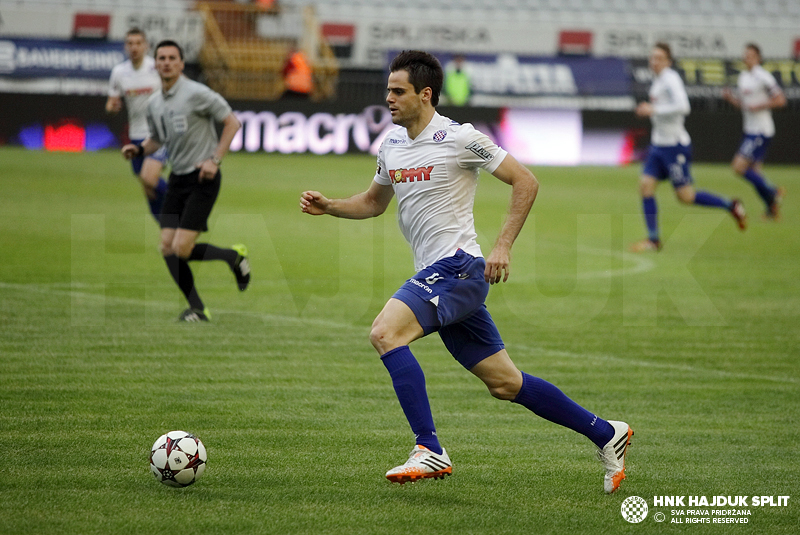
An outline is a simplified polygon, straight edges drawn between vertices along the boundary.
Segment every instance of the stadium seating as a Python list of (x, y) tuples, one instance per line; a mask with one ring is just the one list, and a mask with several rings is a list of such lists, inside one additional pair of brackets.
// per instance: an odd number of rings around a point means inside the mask
[[(412, 16), (426, 21), (425, 13), (436, 15), (446, 14), (449, 20), (515, 20), (536, 17), (540, 20), (552, 20), (556, 22), (579, 22), (589, 25), (609, 22), (642, 26), (692, 27), (720, 23), (730, 27), (784, 28), (800, 26), (800, 0), (472, 0), (467, 10), (460, 0), (406, 0), (402, 3), (389, 4), (383, 0), (279, 0), (279, 4), (286, 6), (314, 6), (320, 19), (347, 21), (363, 16), (373, 16), (388, 19), (406, 19)], [(58, 0), (58, 8), (75, 8), (112, 9), (126, 7), (165, 10), (193, 8), (194, 0)], [(4, 0), (3, 5), (47, 9), (53, 8), (53, 0)]]
[(100, 11), (113, 10), (119, 8), (129, 8), (134, 7), (142, 9), (171, 10), (184, 10), (193, 6), (194, 2), (189, 0), (58, 0), (55, 2), (52, 0), (4, 0), (2, 6), (51, 9), (55, 8), (59, 9), (88, 8)]
[(407, 0), (401, 4), (388, 4), (382, 0), (282, 0), (283, 5), (314, 5), (322, 19), (351, 20), (359, 15), (379, 15), (389, 18), (406, 18), (399, 13), (413, 13), (415, 17), (425, 19), (424, 13), (451, 11), (457, 19), (488, 20), (475, 18), (475, 9), (486, 13), (491, 19), (502, 20), (525, 18), (534, 15), (547, 20), (598, 22), (617, 22), (658, 26), (702, 26), (716, 22), (737, 27), (787, 27), (800, 24), (800, 1), (796, 0), (473, 0), (468, 10), (458, 0), (440, 0), (433, 2), (426, 0)]

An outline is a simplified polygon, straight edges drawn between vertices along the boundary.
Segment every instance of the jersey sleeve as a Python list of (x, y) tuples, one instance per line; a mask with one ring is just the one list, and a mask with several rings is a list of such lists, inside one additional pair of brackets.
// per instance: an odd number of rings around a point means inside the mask
[(220, 95), (207, 87), (200, 86), (204, 88), (195, 95), (197, 108), (203, 114), (213, 117), (218, 122), (223, 122), (233, 110), (225, 99)]
[(761, 69), (759, 72), (759, 77), (769, 95), (773, 97), (781, 93), (782, 89), (775, 79), (774, 75), (765, 69)]
[(113, 68), (110, 75), (108, 93), (108, 97), (119, 97), (122, 95), (122, 91), (119, 79), (119, 69)]
[(690, 114), (690, 102), (683, 82), (677, 72), (672, 71), (664, 80), (667, 89), (666, 93), (667, 99), (661, 99), (653, 104), (653, 112), (657, 115), (662, 115), (679, 113), (685, 115)]
[(488, 136), (477, 130), (469, 122), (459, 126), (456, 135), (456, 160), (459, 167), (466, 168), (482, 168), (492, 174), (501, 163), (507, 154), (505, 150), (495, 144)]
[(377, 166), (375, 174), (373, 180), (380, 185), (388, 186), (392, 184), (392, 181), (389, 175), (388, 170), (385, 165), (384, 154), (384, 144), (382, 144), (378, 152), (377, 159)]

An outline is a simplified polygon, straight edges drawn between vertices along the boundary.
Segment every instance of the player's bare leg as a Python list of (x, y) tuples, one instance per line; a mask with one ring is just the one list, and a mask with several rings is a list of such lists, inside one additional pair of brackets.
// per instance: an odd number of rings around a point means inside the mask
[(405, 346), (422, 337), (424, 333), (412, 310), (403, 302), (394, 298), (390, 298), (374, 321), (370, 333), (370, 341), (380, 355), (401, 346)]
[(484, 382), (492, 396), (499, 399), (511, 401), (515, 399), (523, 385), (522, 374), (511, 360), (505, 348), (497, 353), (483, 360), (474, 366), (470, 371)]

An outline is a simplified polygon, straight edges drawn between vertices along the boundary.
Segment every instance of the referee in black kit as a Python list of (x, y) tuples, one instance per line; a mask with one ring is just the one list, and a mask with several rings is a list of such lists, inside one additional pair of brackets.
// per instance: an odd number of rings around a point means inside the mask
[[(250, 267), (245, 246), (240, 244), (226, 250), (207, 243), (195, 243), (200, 233), (208, 230), (207, 221), (219, 192), (221, 181), (220, 164), (241, 124), (224, 98), (207, 87), (183, 76), (184, 65), (182, 49), (175, 41), (165, 40), (156, 45), (155, 62), (162, 84), (162, 89), (151, 96), (146, 107), (150, 136), (139, 145), (129, 144), (122, 147), (122, 154), (127, 159), (137, 156), (153, 154), (162, 144), (167, 146), (172, 169), (160, 219), (161, 233), (160, 249), (172, 276), (190, 305), (179, 317), (180, 321), (194, 322), (209, 321), (210, 314), (197, 293), (188, 260), (222, 260), (227, 262), (235, 276), (240, 290), (246, 290), (250, 280)], [(221, 135), (217, 136), (215, 122), (223, 124)]]

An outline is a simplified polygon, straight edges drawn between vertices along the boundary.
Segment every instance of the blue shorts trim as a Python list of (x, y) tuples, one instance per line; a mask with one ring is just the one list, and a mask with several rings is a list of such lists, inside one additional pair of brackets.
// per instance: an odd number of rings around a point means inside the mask
[(468, 369), (505, 347), (501, 337), (484, 303), (490, 285), (484, 280), (485, 262), (484, 258), (476, 258), (460, 250), (454, 256), (443, 259), (424, 269), (409, 279), (392, 297), (408, 305), (423, 328), (424, 336), (437, 331), (448, 350), (458, 362)]
[(664, 180), (669, 179), (675, 189), (678, 189), (684, 186), (693, 184), (693, 180), (690, 173), (691, 155), (691, 145), (684, 146), (682, 145), (668, 146), (664, 147), (651, 145), (649, 149), (647, 157), (642, 174), (651, 176), (659, 180)]
[[(133, 171), (136, 176), (140, 175), (145, 157), (159, 161), (162, 165), (165, 165), (168, 159), (168, 154), (165, 146), (162, 145), (156, 152), (147, 156), (143, 156), (135, 157), (130, 160)], [(131, 140), (131, 143), (140, 144), (145, 140), (140, 139), (138, 140)]]
[(753, 162), (763, 162), (772, 139), (773, 138), (762, 135), (758, 135), (744, 134), (737, 153), (749, 160)]

